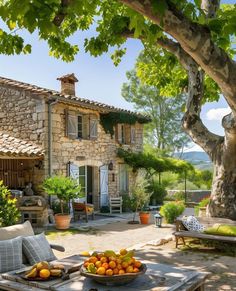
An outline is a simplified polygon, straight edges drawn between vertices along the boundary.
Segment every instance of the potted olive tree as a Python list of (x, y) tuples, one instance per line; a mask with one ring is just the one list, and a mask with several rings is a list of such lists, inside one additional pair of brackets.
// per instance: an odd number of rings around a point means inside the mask
[(140, 211), (139, 214), (141, 224), (148, 224), (149, 222), (150, 215), (149, 211), (145, 211), (145, 207), (146, 207), (150, 200), (150, 197), (152, 193), (149, 193), (147, 189), (148, 187), (148, 182), (144, 179), (143, 175), (138, 175), (134, 184), (132, 188), (131, 189), (131, 196), (130, 198), (133, 211), (134, 211), (133, 222), (135, 221), (135, 217), (138, 210)]
[[(46, 178), (43, 183), (43, 188), (45, 192), (49, 195), (56, 195), (59, 200), (61, 213), (58, 213), (54, 215), (56, 227), (58, 229), (68, 229), (70, 225), (70, 222), (71, 218), (70, 213), (65, 213), (65, 205), (68, 205), (71, 199), (82, 197), (84, 196), (81, 192), (81, 187), (76, 180), (72, 179), (71, 177), (59, 176), (54, 176), (52, 177)], [(68, 206), (67, 209), (69, 209)]]

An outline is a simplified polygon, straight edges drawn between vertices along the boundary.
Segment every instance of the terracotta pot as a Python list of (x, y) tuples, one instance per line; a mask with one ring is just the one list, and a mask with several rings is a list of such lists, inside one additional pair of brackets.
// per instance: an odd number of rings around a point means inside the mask
[(151, 213), (141, 212), (139, 214), (141, 224), (149, 224), (150, 214)]
[(55, 217), (55, 222), (57, 230), (58, 229), (68, 229), (70, 226), (71, 216), (67, 214), (62, 214), (58, 213), (60, 214), (55, 214), (54, 219)]

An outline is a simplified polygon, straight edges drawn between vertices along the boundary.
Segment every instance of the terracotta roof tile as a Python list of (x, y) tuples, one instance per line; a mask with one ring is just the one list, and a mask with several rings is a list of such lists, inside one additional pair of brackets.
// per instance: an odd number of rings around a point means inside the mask
[(2, 156), (6, 156), (6, 158), (10, 156), (13, 157), (32, 157), (39, 158), (44, 156), (44, 151), (39, 146), (34, 144), (30, 142), (27, 142), (23, 140), (16, 138), (13, 137), (7, 134), (0, 132), (0, 155)]
[(151, 119), (147, 116), (142, 115), (129, 110), (124, 109), (109, 105), (95, 101), (70, 95), (64, 95), (57, 91), (40, 87), (35, 85), (30, 84), (14, 80), (2, 77), (0, 77), (0, 84), (3, 84), (30, 91), (33, 93), (43, 94), (48, 95), (50, 95), (46, 97), (54, 97), (59, 99), (59, 101), (64, 102), (68, 102), (72, 101), (83, 107), (88, 108), (100, 110), (103, 112), (123, 112), (142, 117), (146, 117), (147, 121)]

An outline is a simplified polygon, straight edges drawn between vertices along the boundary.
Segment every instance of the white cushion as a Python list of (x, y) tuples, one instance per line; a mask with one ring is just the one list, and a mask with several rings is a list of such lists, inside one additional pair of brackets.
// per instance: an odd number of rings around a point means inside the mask
[(197, 219), (196, 217), (192, 216), (186, 216), (182, 218), (182, 222), (185, 227), (190, 231), (203, 232), (205, 228)]
[(25, 237), (26, 236), (30, 236), (34, 235), (34, 232), (30, 222), (28, 221), (27, 221), (22, 224), (18, 224), (6, 227), (1, 227), (0, 230), (0, 241), (2, 241), (15, 238), (19, 236)]

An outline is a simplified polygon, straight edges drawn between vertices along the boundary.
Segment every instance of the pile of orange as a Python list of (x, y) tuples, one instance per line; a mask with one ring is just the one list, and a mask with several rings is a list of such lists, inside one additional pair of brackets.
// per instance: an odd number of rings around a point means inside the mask
[(121, 249), (119, 253), (114, 253), (116, 252), (108, 250), (102, 253), (98, 253), (94, 252), (91, 257), (90, 257), (84, 262), (84, 266), (88, 272), (100, 275), (105, 275), (109, 276), (116, 275), (121, 275), (127, 273), (138, 273), (140, 270), (141, 265), (142, 267), (142, 263), (134, 258), (134, 254), (133, 251), (129, 251), (129, 252), (125, 249)]

